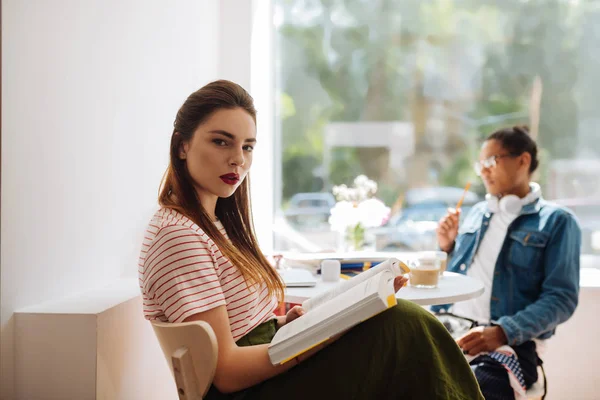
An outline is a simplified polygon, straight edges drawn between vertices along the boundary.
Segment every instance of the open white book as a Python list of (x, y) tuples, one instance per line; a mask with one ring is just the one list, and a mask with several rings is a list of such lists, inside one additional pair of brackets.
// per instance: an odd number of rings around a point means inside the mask
[(395, 305), (396, 301), (393, 281), (395, 277), (409, 272), (409, 268), (399, 260), (393, 258), (387, 260), (368, 270), (348, 280), (342, 282), (335, 287), (312, 298), (305, 301), (301, 306), (306, 310), (306, 314), (287, 324), (278, 330), (269, 346), (268, 351), (271, 362), (275, 365), (284, 363), (320, 344), (330, 338)]

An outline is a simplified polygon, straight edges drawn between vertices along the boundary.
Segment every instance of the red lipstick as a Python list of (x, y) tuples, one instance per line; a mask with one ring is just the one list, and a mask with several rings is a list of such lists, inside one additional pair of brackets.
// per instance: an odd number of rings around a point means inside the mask
[(238, 183), (239, 179), (239, 175), (234, 173), (229, 173), (231, 174), (227, 174), (220, 176), (221, 180), (226, 183), (230, 185), (234, 185)]

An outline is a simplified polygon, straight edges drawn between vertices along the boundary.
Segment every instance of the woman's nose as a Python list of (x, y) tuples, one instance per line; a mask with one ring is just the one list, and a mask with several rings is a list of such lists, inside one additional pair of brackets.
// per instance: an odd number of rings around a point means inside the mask
[(243, 166), (245, 162), (244, 154), (242, 149), (238, 151), (235, 151), (231, 156), (229, 163), (233, 166)]

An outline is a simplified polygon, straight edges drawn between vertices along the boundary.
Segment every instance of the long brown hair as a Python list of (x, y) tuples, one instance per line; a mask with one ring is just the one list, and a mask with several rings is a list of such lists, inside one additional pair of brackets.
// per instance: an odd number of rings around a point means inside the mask
[(190, 142), (197, 127), (207, 120), (217, 110), (242, 108), (256, 121), (256, 112), (252, 98), (240, 85), (224, 80), (219, 80), (206, 85), (189, 96), (179, 110), (176, 117), (170, 145), (170, 163), (161, 183), (158, 201), (161, 206), (180, 212), (198, 225), (215, 243), (221, 251), (241, 273), (250, 289), (263, 281), (266, 285), (269, 293), (283, 300), (284, 285), (279, 275), (269, 263), (261, 251), (255, 236), (250, 204), (249, 178), (248, 175), (231, 197), (217, 199), (215, 214), (224, 226), (230, 241), (220, 233), (207, 212), (201, 205), (186, 165), (186, 161), (179, 158), (179, 149), (182, 142)]

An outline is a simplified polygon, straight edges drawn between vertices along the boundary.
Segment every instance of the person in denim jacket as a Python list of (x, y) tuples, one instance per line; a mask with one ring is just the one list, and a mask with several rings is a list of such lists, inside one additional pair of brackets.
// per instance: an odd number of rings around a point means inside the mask
[[(453, 314), (472, 319), (480, 324), (458, 339), (457, 343), (472, 360), (471, 364), (486, 399), (513, 399), (517, 392), (506, 364), (489, 357), (500, 348), (514, 350), (522, 371), (526, 379), (521, 382), (524, 390), (537, 380), (538, 355), (544, 340), (550, 338), (555, 332), (557, 326), (569, 319), (577, 307), (579, 287), (581, 232), (577, 221), (571, 211), (542, 199), (540, 186), (530, 180), (538, 165), (537, 148), (526, 127), (514, 127), (500, 130), (490, 135), (483, 144), (474, 169), (482, 179), (488, 193), (485, 201), (474, 206), (459, 226), (460, 210), (450, 209), (447, 215), (441, 219), (437, 231), (437, 237), (440, 248), (449, 254), (448, 270), (480, 279), (484, 283), (485, 293), (478, 298), (454, 304), (451, 310)], [(447, 311), (451, 305), (432, 307), (433, 312)]]

